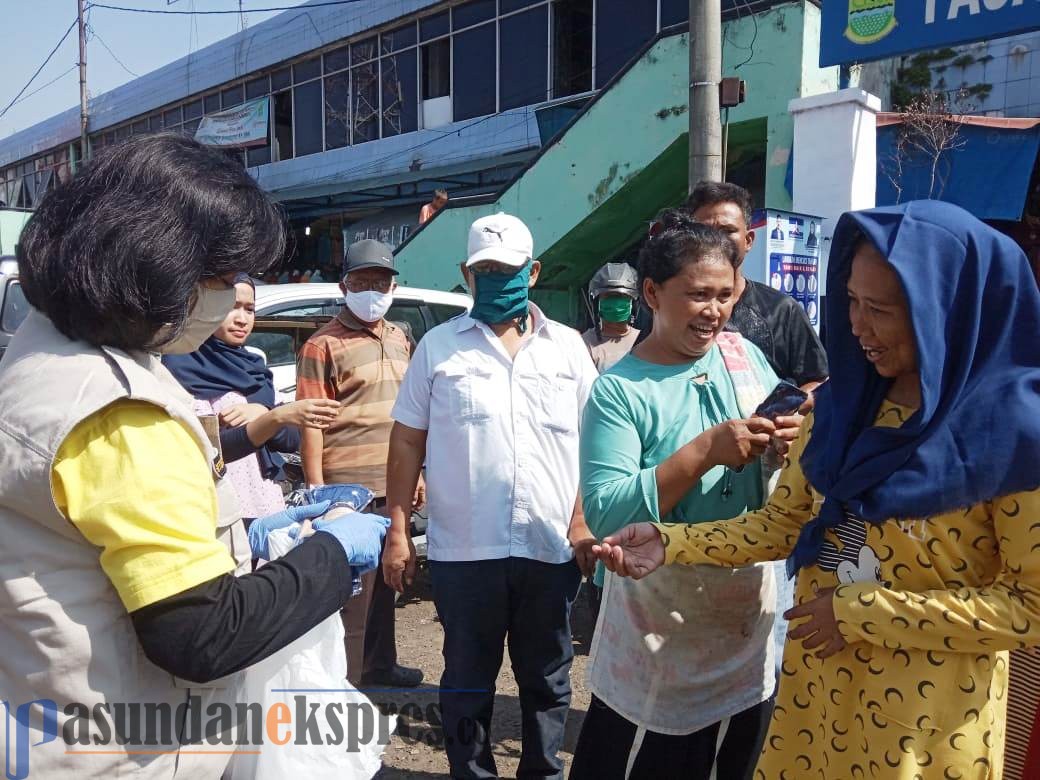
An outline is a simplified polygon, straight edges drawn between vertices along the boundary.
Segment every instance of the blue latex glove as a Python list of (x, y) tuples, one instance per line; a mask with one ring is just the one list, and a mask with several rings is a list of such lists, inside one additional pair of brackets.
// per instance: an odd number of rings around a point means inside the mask
[(355, 574), (359, 575), (376, 569), (380, 561), (382, 541), (390, 524), (389, 518), (371, 514), (352, 513), (327, 522), (318, 520), (313, 526), (315, 530), (331, 534), (339, 541)]
[(248, 540), (254, 557), (269, 560), (268, 536), (271, 532), (305, 520), (319, 517), (327, 511), (332, 504), (328, 500), (323, 502), (296, 507), (292, 507), (276, 514), (254, 520), (248, 530)]

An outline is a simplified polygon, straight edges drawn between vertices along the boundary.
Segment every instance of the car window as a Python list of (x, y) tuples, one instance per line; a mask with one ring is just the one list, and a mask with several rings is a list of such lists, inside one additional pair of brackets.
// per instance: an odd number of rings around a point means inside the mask
[(261, 349), (266, 354), (268, 366), (276, 366), (296, 364), (295, 329), (286, 329), (282, 331), (274, 330), (267, 330), (260, 332), (254, 331), (247, 340), (247, 345)]
[(339, 304), (337, 300), (326, 301), (315, 301), (284, 303), (271, 308), (263, 308), (257, 313), (265, 317), (277, 316), (287, 318), (320, 316), (326, 313), (326, 307), (334, 306), (338, 312)]
[(440, 324), (449, 320), (461, 314), (465, 313), (466, 309), (464, 307), (448, 304), (428, 303), (428, 308), (433, 317), (435, 324)]
[(427, 330), (425, 319), (419, 306), (411, 303), (393, 303), (385, 318), (393, 323), (406, 325), (406, 334), (409, 330), (411, 338), (416, 345)]
[(0, 314), (0, 329), (12, 333), (16, 330), (28, 315), (30, 308), (20, 284), (12, 279), (7, 286), (3, 298), (3, 308)]

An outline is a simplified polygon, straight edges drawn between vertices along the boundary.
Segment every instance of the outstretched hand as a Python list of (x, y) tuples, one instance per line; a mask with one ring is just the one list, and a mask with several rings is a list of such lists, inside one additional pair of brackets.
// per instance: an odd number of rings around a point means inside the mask
[(601, 544), (592, 546), (592, 552), (603, 562), (608, 570), (624, 577), (640, 579), (648, 575), (664, 564), (665, 558), (665, 547), (661, 534), (652, 523), (640, 523), (624, 527), (616, 534), (605, 538)]

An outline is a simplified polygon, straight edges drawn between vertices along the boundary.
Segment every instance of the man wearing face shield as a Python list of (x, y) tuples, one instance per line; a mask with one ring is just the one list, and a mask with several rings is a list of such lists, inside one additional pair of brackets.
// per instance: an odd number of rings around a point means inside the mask
[(532, 234), (520, 219), (502, 213), (478, 219), (472, 226), (462, 272), (475, 297), (472, 311), (430, 330), (418, 346), (394, 406), (388, 470), (388, 495), (392, 528), (383, 557), (383, 577), (399, 592), (414, 578), (416, 558), (406, 529), (410, 497), (425, 460), (429, 481), (428, 555), (435, 603), (443, 625), (445, 666), (440, 693), (444, 733), (473, 737), (446, 743), (453, 778), (497, 777), (489, 733), (494, 701), (494, 689), (506, 642), (520, 692), (523, 738), (519, 777), (563, 777), (559, 755), (570, 698), (569, 670), (573, 656), (569, 614), (583, 572), (592, 573), (588, 553), (594, 541), (586, 526), (578, 493), (578, 432), (583, 408), (597, 374), (578, 333), (547, 318), (528, 298), (542, 267), (533, 257)]
[(633, 326), (634, 310), (638, 297), (638, 274), (633, 267), (625, 263), (608, 263), (598, 270), (589, 283), (589, 295), (595, 307), (595, 324), (582, 335), (598, 372), (603, 373), (631, 351), (641, 332)]
[[(282, 257), (285, 245), (282, 216), (240, 166), (181, 135), (155, 135), (133, 140), (101, 155), (48, 195), (25, 227), (18, 249), (21, 284), (34, 309), (13, 339), (0, 365), (0, 559), (5, 576), (0, 587), (0, 687), (28, 734), (33, 772), (41, 777), (106, 776), (219, 778), (230, 756), (192, 747), (185, 707), (201, 706), (203, 715), (235, 704), (239, 671), (273, 654), (334, 613), (351, 593), (355, 577), (375, 564), (384, 530), (379, 518), (314, 525), (318, 532), (256, 572), (236, 577), (252, 556), (267, 557), (267, 533), (322, 514), (328, 505), (304, 507), (255, 521), (247, 542), (219, 452), (194, 414), (191, 398), (161, 364), (160, 353), (191, 352), (213, 333), (234, 302), (233, 279), (237, 273), (259, 273)], [(144, 748), (135, 724), (124, 734), (106, 718), (118, 707), (167, 709), (181, 719)], [(57, 733), (110, 734), (104, 749), (82, 757), (46, 728), (55, 707)], [(235, 738), (234, 713), (204, 736)], [(6, 736), (8, 757), (26, 742)]]
[[(394, 267), (392, 248), (381, 242), (369, 239), (353, 243), (347, 250), (340, 287), (344, 294), (344, 307), (333, 320), (310, 337), (301, 350), (298, 361), (296, 398), (301, 399), (331, 399), (341, 403), (340, 415), (326, 430), (303, 430), (301, 451), (305, 476), (310, 486), (340, 483), (361, 484), (375, 493), (370, 510), (386, 515), (386, 465), (392, 421), (389, 413), (409, 363), (410, 345), (404, 330), (384, 318), (392, 305), (398, 271)], [(363, 578), (361, 595), (345, 603), (342, 615), (345, 629), (349, 679), (353, 684), (417, 687), (423, 680), (422, 670), (398, 665), (395, 636), (395, 594), (374, 571)], [(420, 481), (411, 504), (417, 508), (424, 503), (425, 488)]]

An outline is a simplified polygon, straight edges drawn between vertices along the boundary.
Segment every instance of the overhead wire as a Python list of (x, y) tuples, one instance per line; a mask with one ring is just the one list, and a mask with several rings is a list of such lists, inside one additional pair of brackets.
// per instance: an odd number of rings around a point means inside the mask
[[(115, 11), (159, 15), (171, 15), (194, 16), (240, 14), (241, 10), (180, 10), (137, 8), (98, 3), (91, 3), (90, 7)], [(321, 2), (301, 4), (293, 6), (283, 6), (245, 9), (244, 13), (260, 13), (280, 11), (296, 10), (302, 7), (311, 8), (355, 4), (366, 0), (324, 0)]]
[(130, 75), (136, 78), (141, 77), (129, 68), (123, 62), (112, 50), (92, 26), (88, 28), (92, 38), (97, 40), (117, 64)]
[(76, 26), (79, 19), (74, 19), (62, 37), (27, 82), (4, 108), (0, 112), (0, 117), (3, 117), (25, 92), (51, 60)]
[(78, 63), (73, 65), (68, 69), (58, 76), (16, 100), (10, 105), (14, 106), (17, 105), (29, 99), (37, 94), (78, 69)]

